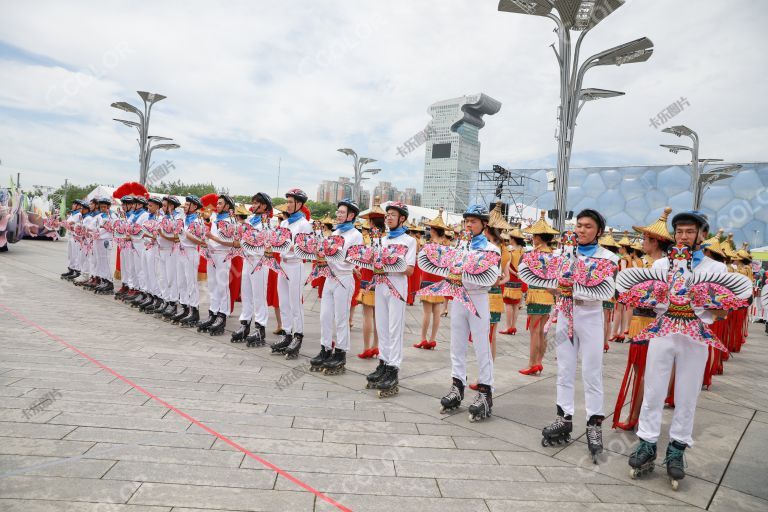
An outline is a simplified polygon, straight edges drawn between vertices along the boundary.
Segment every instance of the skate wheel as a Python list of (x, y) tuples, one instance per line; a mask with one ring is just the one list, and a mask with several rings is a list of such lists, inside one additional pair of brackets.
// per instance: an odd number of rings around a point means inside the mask
[(593, 454), (592, 456), (593, 464), (598, 464), (598, 458), (597, 454)]
[(377, 397), (379, 398), (383, 398), (385, 396), (382, 390), (378, 390), (380, 391), (377, 391)]
[(473, 423), (474, 421), (475, 423), (475, 416), (471, 414), (469, 414), (468, 417), (469, 422)]
[(630, 468), (629, 474), (630, 478), (634, 480), (637, 479), (638, 474), (638, 470), (634, 468)]
[(546, 438), (542, 438), (541, 443), (542, 447), (548, 447), (549, 445), (549, 443), (547, 439)]
[(677, 491), (679, 486), (679, 481), (674, 479), (671, 479), (670, 481), (672, 489), (675, 491)]

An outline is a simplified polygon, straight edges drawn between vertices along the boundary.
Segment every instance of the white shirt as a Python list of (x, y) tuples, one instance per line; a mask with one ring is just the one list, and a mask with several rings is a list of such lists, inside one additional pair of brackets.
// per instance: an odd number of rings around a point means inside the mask
[(101, 212), (97, 217), (96, 225), (99, 231), (99, 235), (98, 238), (102, 240), (110, 240), (113, 238), (113, 234), (111, 230), (106, 230), (103, 225), (109, 220), (113, 219), (113, 215), (109, 212)]
[[(312, 233), (312, 224), (303, 217), (290, 224), (286, 219), (280, 225), (281, 227), (288, 228), (291, 232), (292, 237), (293, 239), (297, 233)], [(281, 262), (289, 263), (299, 263), (303, 260), (296, 255), (292, 245), (289, 250), (282, 254), (281, 258)]]
[[(332, 235), (340, 236), (344, 238), (344, 243), (341, 254), (345, 257), (350, 246), (363, 244), (363, 238), (361, 233), (357, 229), (353, 228), (343, 233), (338, 230), (339, 229), (333, 231)], [(355, 265), (348, 262), (345, 259), (337, 262), (328, 261), (328, 265), (336, 276), (345, 275), (349, 275), (353, 272)]]
[[(405, 233), (395, 238), (390, 238), (386, 236), (382, 238), (382, 247), (386, 247), (389, 245), (405, 245), (407, 248), (407, 252), (404, 258), (407, 266), (415, 266), (417, 250), (417, 243), (416, 239)], [(406, 273), (402, 272), (398, 273), (392, 272), (387, 275), (403, 275)]]
[[(692, 271), (694, 274), (701, 273), (727, 273), (727, 267), (724, 263), (718, 262), (706, 256), (702, 260)], [(693, 307), (695, 313), (705, 324), (711, 324), (714, 320), (712, 311), (701, 308)], [(668, 271), (670, 263), (669, 258), (664, 257), (657, 260), (653, 263), (652, 268)], [(663, 314), (668, 309), (668, 305), (661, 304), (655, 308), (657, 315)]]
[(186, 215), (182, 215), (181, 218), (184, 220), (185, 224), (181, 234), (179, 236), (180, 243), (183, 247), (188, 248), (195, 248), (199, 245), (188, 238), (187, 239), (187, 234), (191, 225), (197, 222), (203, 223), (202, 219), (199, 215), (188, 225), (186, 225)]
[[(229, 247), (221, 244), (217, 242), (212, 239), (207, 239), (206, 243), (210, 251), (217, 252), (228, 251)], [(211, 231), (210, 231), (213, 236), (220, 237), (219, 231), (217, 226), (218, 218), (219, 214), (213, 214), (211, 218)], [(222, 215), (222, 219), (231, 223), (234, 223), (234, 220), (231, 215)]]

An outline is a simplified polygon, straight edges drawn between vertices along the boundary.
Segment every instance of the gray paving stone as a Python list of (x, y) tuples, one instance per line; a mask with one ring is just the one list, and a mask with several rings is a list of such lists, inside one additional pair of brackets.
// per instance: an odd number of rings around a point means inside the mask
[(47, 501), (12, 499), (5, 499), (0, 496), (0, 510), (7, 512), (168, 512), (172, 509), (169, 507), (159, 507), (115, 504), (93, 503), (87, 503), (67, 501)]
[(737, 510), (741, 512), (765, 512), (768, 508), (768, 501), (762, 499), (727, 487), (720, 487), (715, 495), (709, 510), (713, 512), (729, 512)]
[(73, 440), (112, 443), (135, 443), (152, 446), (164, 446), (194, 448), (209, 448), (215, 438), (208, 434), (154, 432), (124, 429), (85, 427), (79, 427), (67, 436), (66, 440)]
[[(323, 441), (323, 431), (314, 429), (300, 429), (280, 427), (274, 427), (258, 425), (230, 425), (226, 423), (206, 422), (207, 426), (228, 437), (248, 437), (270, 439), (278, 439), (300, 441), (314, 441), (319, 442)], [(203, 429), (193, 424), (187, 432), (201, 434), (206, 433)]]
[(56, 440), (13, 438), (0, 438), (0, 453), (4, 454), (19, 455), (36, 455), (58, 457), (67, 457), (81, 454), (85, 452), (95, 444), (91, 442), (64, 440)]
[(264, 469), (264, 465), (260, 470), (204, 466), (197, 466), (189, 464), (176, 464), (140, 462), (119, 461), (102, 477), (106, 480), (129, 480), (147, 482), (181, 484), (214, 486), (221, 487), (236, 487), (262, 489), (272, 489), (275, 482), (276, 472)]
[(187, 431), (191, 423), (175, 415), (169, 419), (134, 418), (129, 421), (122, 417), (89, 414), (63, 413), (47, 422), (52, 425), (66, 425), (95, 427), (116, 428), (120, 429), (130, 425), (131, 430), (144, 431), (177, 432), (179, 433)]
[(187, 464), (199, 466), (212, 466), (239, 467), (245, 455), (241, 452), (235, 451), (209, 450), (173, 447), (143, 446), (102, 443), (97, 443), (85, 454), (85, 458), (102, 459), (117, 459), (127, 461), (138, 461), (177, 464)]
[(75, 426), (57, 425), (34, 423), (12, 422), (0, 422), (0, 436), (7, 437), (16, 437), (42, 439), (61, 439), (76, 428)]
[(302, 417), (343, 419), (369, 421), (384, 421), (384, 413), (377, 411), (362, 411), (339, 409), (329, 409), (317, 407), (299, 407), (276, 405), (268, 405), (267, 412), (274, 415), (282, 415)]
[(524, 499), (532, 501), (554, 501), (591, 502), (595, 501), (595, 496), (585, 485), (575, 484), (548, 483), (536, 482), (510, 482), (449, 479), (437, 479), (442, 496), (456, 498), (485, 498), (492, 497), (496, 499)]
[[(481, 499), (464, 499), (380, 496), (346, 494), (348, 495), (335, 494), (334, 497), (349, 509), (357, 511), (380, 512), (391, 512), (395, 510), (427, 512), (487, 512), (488, 508)], [(333, 512), (339, 509), (319, 500), (315, 508), (316, 512)]]
[[(557, 503), (526, 501), (486, 499), (490, 512), (511, 512), (523, 510), (527, 512), (551, 512), (553, 508), (560, 512), (647, 512), (647, 510), (643, 505), (621, 504), (615, 504), (556, 502)], [(666, 504), (667, 509), (671, 512), (683, 512), (677, 511), (677, 507), (670, 507)]]
[[(341, 475), (366, 475), (397, 476), (391, 460), (362, 459), (326, 456), (285, 455), (273, 453), (265, 456), (269, 461), (284, 470), (294, 472), (327, 473)], [(265, 467), (262, 463), (250, 457), (245, 457), (240, 467), (258, 469)]]
[(607, 485), (587, 484), (587, 486), (602, 502), (609, 503), (623, 503), (668, 505), (681, 504), (680, 502), (669, 497), (661, 495), (649, 490), (629, 485)]
[(113, 503), (125, 503), (138, 488), (140, 482), (119, 481), (108, 481), (93, 479), (63, 478), (36, 476), (11, 476), (0, 479), (0, 496), (7, 498), (50, 500), (62, 500)]
[[(291, 427), (294, 420), (292, 416), (274, 416), (261, 413), (237, 413), (233, 412), (184, 408), (185, 412), (199, 421), (207, 424), (216, 423), (227, 423), (231, 425), (238, 425), (242, 424), (255, 426), (257, 425), (273, 427)], [(179, 417), (174, 413), (171, 412), (162, 419), (165, 420)]]
[(373, 445), (359, 445), (357, 448), (357, 456), (360, 458), (420, 461), (447, 462), (461, 462), (467, 464), (495, 464), (496, 460), (489, 451), (466, 450), (450, 449), (403, 447), (389, 447)]
[[(439, 497), (440, 493), (435, 480), (431, 478), (408, 478), (366, 475), (347, 475), (342, 478), (324, 473), (299, 473), (291, 473), (297, 478), (326, 494), (368, 494), (382, 496), (408, 496)], [(275, 486), (276, 490), (288, 490), (294, 488), (296, 484), (280, 476)]]
[(526, 482), (545, 481), (544, 477), (535, 467), (527, 466), (506, 466), (482, 464), (469, 466), (462, 463), (446, 463), (397, 460), (394, 465), (398, 476), (436, 478), (444, 479), (461, 478), (472, 480), (492, 480)]
[(289, 511), (305, 511), (312, 510), (314, 502), (314, 496), (306, 492), (286, 491), (278, 491), (202, 486), (148, 483), (143, 485), (130, 499), (130, 504), (201, 508), (225, 508), (242, 511), (275, 511), (280, 510)]
[[(415, 424), (386, 422), (378, 421), (366, 421), (340, 420), (324, 418), (296, 417), (293, 422), (293, 428), (309, 428), (326, 429), (339, 431), (372, 432), (396, 434), (419, 434)], [(434, 434), (437, 435), (445, 435), (443, 434)]]
[[(300, 441), (289, 441), (251, 438), (234, 437), (229, 438), (249, 450), (257, 454), (268, 454), (272, 453), (285, 454), (351, 457), (355, 457), (356, 449), (355, 444), (328, 443)], [(232, 447), (217, 439), (212, 448), (214, 450), (232, 450)]]
[(0, 479), (10, 475), (31, 476), (46, 476), (88, 478), (99, 478), (116, 462), (111, 460), (89, 460), (81, 458), (71, 459), (52, 457), (9, 455), (0, 455)]
[(326, 431), (324, 436), (323, 441), (329, 443), (349, 443), (361, 445), (374, 445), (435, 448), (455, 448), (456, 446), (451, 437), (441, 436), (434, 436), (403, 434), (394, 434), (363, 432), (339, 431)]
[(768, 476), (765, 470), (765, 458), (766, 442), (768, 438), (768, 424), (760, 422), (752, 422), (747, 429), (731, 460), (723, 479), (722, 484), (730, 488), (768, 501)]

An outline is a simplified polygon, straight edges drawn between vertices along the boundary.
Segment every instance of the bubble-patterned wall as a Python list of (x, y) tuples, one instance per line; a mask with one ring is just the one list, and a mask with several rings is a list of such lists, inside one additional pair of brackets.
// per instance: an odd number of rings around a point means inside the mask
[[(665, 206), (671, 206), (675, 212), (691, 209), (693, 200), (690, 166), (668, 166), (597, 167), (575, 168), (570, 169), (568, 199), (568, 209), (575, 212), (588, 207), (597, 209), (605, 215), (609, 224), (620, 230), (631, 229), (631, 225), (645, 225), (656, 220)], [(740, 164), (744, 167), (735, 173), (733, 178), (713, 183), (704, 193), (701, 210), (707, 214), (714, 229), (721, 228), (733, 233), (738, 244), (749, 242), (751, 247), (768, 245), (768, 162)], [(513, 173), (525, 174), (538, 181), (526, 180), (525, 204), (535, 204), (541, 209), (552, 209), (554, 202), (554, 192), (547, 190), (547, 169), (511, 169)], [(716, 166), (708, 166), (706, 170), (712, 169)]]

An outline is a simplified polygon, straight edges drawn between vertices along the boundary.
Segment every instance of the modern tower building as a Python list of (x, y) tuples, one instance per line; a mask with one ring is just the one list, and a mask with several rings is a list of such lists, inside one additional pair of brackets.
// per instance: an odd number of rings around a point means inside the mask
[(469, 200), (472, 185), (477, 178), (480, 154), (479, 130), (484, 126), (483, 115), (495, 115), (501, 108), (501, 102), (482, 93), (445, 100), (432, 104), (427, 111), (433, 118), (426, 132), (426, 145), (422, 206), (436, 209), (443, 207), (449, 212), (460, 212), (465, 209)]

